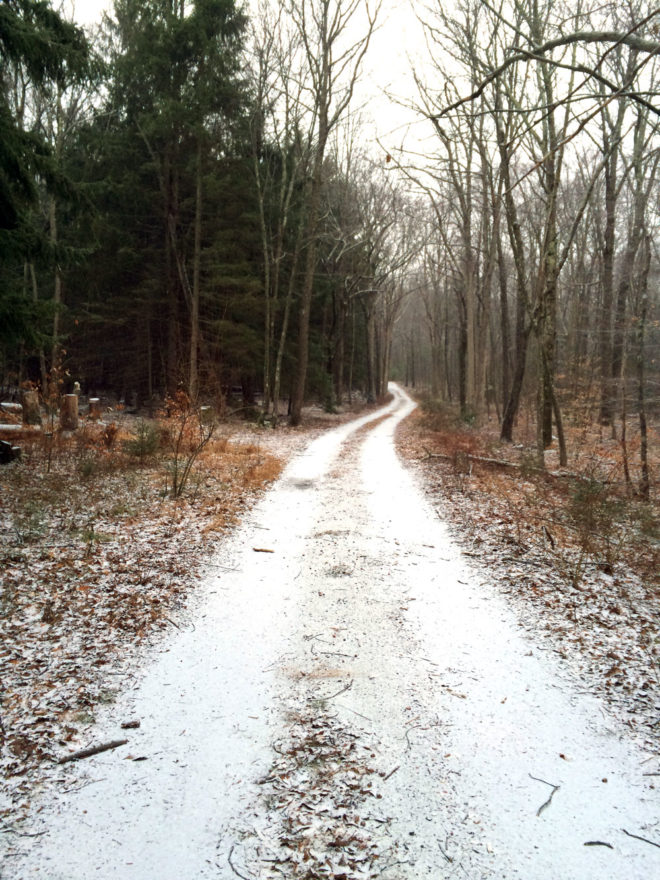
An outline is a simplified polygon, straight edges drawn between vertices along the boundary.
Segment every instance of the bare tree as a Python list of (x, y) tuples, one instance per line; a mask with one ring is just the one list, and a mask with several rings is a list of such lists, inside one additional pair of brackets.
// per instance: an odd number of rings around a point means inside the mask
[[(324, 160), (330, 134), (339, 124), (349, 109), (360, 73), (361, 65), (370, 43), (381, 5), (379, 0), (288, 0), (287, 10), (292, 17), (299, 34), (306, 63), (308, 79), (305, 84), (309, 103), (316, 120), (316, 134), (307, 202), (306, 241), (306, 256), (299, 311), (297, 372), (291, 407), (291, 420), (294, 425), (300, 423), (307, 376), (310, 314), (317, 263), (317, 241), (319, 229)], [(359, 36), (353, 37), (357, 29)]]

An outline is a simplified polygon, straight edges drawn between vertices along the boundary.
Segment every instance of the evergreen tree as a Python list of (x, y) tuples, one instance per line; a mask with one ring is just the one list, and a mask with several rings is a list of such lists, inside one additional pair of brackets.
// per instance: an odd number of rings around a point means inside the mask
[(6, 359), (23, 343), (34, 343), (38, 334), (37, 315), (39, 309), (32, 296), (27, 261), (41, 260), (42, 264), (55, 256), (36, 212), (40, 191), (70, 196), (71, 188), (48, 142), (35, 124), (34, 114), (30, 113), (30, 99), (37, 93), (45, 95), (52, 89), (64, 90), (69, 84), (84, 79), (91, 70), (90, 50), (83, 31), (66, 21), (43, 0), (6, 0), (0, 6), (0, 329), (0, 345)]

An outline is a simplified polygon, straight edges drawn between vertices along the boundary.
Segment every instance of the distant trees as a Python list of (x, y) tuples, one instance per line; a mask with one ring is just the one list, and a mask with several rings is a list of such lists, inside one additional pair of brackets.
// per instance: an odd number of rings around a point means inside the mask
[[(626, 7), (505, 0), (495, 3), (466, 0), (457, 4), (433, 3), (423, 12), (432, 62), (431, 73), (420, 76), (420, 107), (437, 134), (437, 150), (432, 162), (407, 172), (430, 202), (435, 219), (424, 262), (420, 297), (427, 323), (428, 349), (416, 372), (422, 367), (437, 392), (458, 400), (467, 419), (496, 407), (503, 439), (512, 440), (521, 402), (535, 399), (538, 459), (542, 465), (545, 449), (557, 440), (562, 463), (567, 456), (562, 410), (576, 403), (615, 431), (615, 410), (622, 419), (631, 405), (642, 417), (650, 402), (632, 395), (632, 362), (647, 366), (642, 386), (648, 390), (659, 338), (647, 334), (650, 314), (657, 315), (658, 96), (659, 10), (638, 1)], [(440, 364), (444, 360), (446, 381), (440, 382)]]
[[(239, 386), (246, 406), (262, 391), (264, 412), (277, 415), (281, 395), (289, 396), (293, 421), (299, 421), (306, 388), (332, 406), (358, 383), (376, 394), (374, 332), (377, 315), (366, 295), (380, 296), (373, 267), (357, 269), (355, 241), (346, 250), (332, 237), (348, 235), (337, 197), (366, 196), (367, 188), (353, 180), (337, 148), (379, 8), (352, 0), (293, 0), (285, 6), (264, 0), (251, 25), (234, 0), (117, 0), (96, 39), (98, 81), (84, 91), (71, 88), (89, 68), (90, 50), (80, 31), (53, 14), (46, 3), (26, 2), (2, 6), (4, 121), (13, 118), (0, 137), (8, 164), (1, 182), (13, 192), (4, 216), (4, 226), (18, 229), (18, 208), (29, 221), (41, 248), (3, 261), (0, 272), (13, 274), (13, 295), (6, 294), (1, 366), (5, 384), (29, 378), (45, 387), (54, 365), (83, 382), (83, 387), (149, 397), (183, 388), (193, 399), (200, 393), (225, 397)], [(45, 59), (43, 70), (12, 56), (11, 16), (37, 16), (63, 46), (60, 61)], [(49, 321), (35, 334), (34, 299), (50, 304)], [(10, 149), (17, 131), (27, 160), (12, 164)], [(391, 335), (391, 318), (382, 331)]]

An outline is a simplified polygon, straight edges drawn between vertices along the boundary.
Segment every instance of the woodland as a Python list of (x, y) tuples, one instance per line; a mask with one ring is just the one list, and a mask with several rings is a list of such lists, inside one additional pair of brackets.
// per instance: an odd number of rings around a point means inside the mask
[[(182, 391), (217, 402), (240, 392), (243, 404), (277, 420), (283, 408), (297, 425), (307, 396), (334, 408), (359, 392), (374, 402), (394, 377), (457, 409), (465, 424), (497, 419), (502, 440), (513, 441), (522, 413), (536, 425), (536, 464), (555, 441), (562, 466), (567, 464), (566, 424), (588, 421), (623, 442), (625, 478), (643, 498), (650, 495), (649, 445), (658, 405), (658, 64), (660, 12), (650, 4), (543, 3), (536, 0), (433, 2), (419, 8), (420, 46), (413, 63), (415, 92), (391, 97), (426, 122), (426, 136), (412, 145), (364, 142), (356, 93), (372, 40), (385, 14), (382, 2), (299, 0), (242, 7), (233, 0), (119, 0), (95, 32), (86, 33), (42, 0), (8, 0), (0, 10), (1, 103), (0, 132), (0, 374), (6, 394), (30, 382), (46, 398), (80, 383), (84, 392), (149, 402)], [(626, 444), (628, 422), (634, 434), (634, 468)]]
[[(479, 557), (531, 629), (536, 630), (655, 748), (658, 741), (660, 524), (656, 477), (660, 463), (660, 10), (649, 2), (597, 3), (593, 0), (429, 0), (414, 7), (420, 42), (409, 59), (410, 79), (372, 102), (392, 108), (375, 138), (365, 124), (364, 76), (381, 27), (399, 4), (380, 0), (118, 0), (96, 29), (86, 31), (46, 0), (4, 0), (0, 12), (0, 436), (22, 443), (22, 459), (0, 467), (0, 744), (11, 803), (0, 804), (0, 821), (25, 809), (54, 752), (77, 741), (99, 705), (116, 699), (103, 668), (155, 632), (180, 626), (179, 612), (218, 541), (310, 436), (385, 398), (390, 379), (408, 387), (421, 405), (396, 433), (399, 451), (417, 473), (466, 555)], [(79, 392), (82, 421), (76, 433), (54, 430), (60, 400)], [(40, 398), (42, 430), (23, 425), (15, 401)], [(88, 419), (87, 398), (100, 399), (101, 417)]]

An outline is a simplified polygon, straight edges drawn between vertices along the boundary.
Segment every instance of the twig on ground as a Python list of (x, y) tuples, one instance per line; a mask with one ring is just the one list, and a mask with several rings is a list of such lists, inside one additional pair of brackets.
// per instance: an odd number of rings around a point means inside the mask
[(127, 743), (128, 739), (123, 739), (119, 740), (116, 740), (103, 744), (78, 751), (60, 758), (57, 763), (61, 764), (90, 757), (108, 750), (114, 749)]
[(439, 841), (438, 842), (438, 846), (440, 850), (441, 853), (448, 863), (453, 863), (453, 858), (448, 855), (445, 848), (441, 845)]
[(660, 849), (660, 843), (657, 843), (646, 838), (629, 832), (625, 829), (622, 828), (623, 833), (630, 837), (647, 843)]
[(334, 694), (326, 697), (316, 698), (316, 702), (325, 702), (331, 700), (344, 693), (351, 689), (353, 685), (353, 679), (344, 687), (340, 690)]
[(338, 706), (367, 721), (373, 723), (373, 719), (359, 712), (344, 704), (335, 704)]
[(400, 769), (400, 765), (398, 765), (383, 778), (383, 781), (386, 781), (392, 776)]
[(615, 848), (610, 843), (596, 840), (592, 841), (588, 841), (583, 844), (585, 846), (601, 846), (613, 849)]
[(555, 793), (560, 789), (561, 785), (556, 785), (540, 778), (533, 776), (530, 772), (529, 777), (534, 780), (540, 782), (549, 786), (553, 789), (547, 800), (541, 805), (537, 811), (537, 817), (539, 817), (544, 810), (549, 807), (551, 803)]
[(105, 778), (101, 778), (99, 779), (89, 780), (85, 782), (80, 785), (65, 789), (62, 790), (63, 793), (70, 793), (79, 791), (91, 785), (95, 784), (99, 782), (105, 781)]
[(16, 835), (16, 836), (28, 838), (33, 838), (41, 836), (47, 834), (47, 830), (42, 831), (38, 832), (22, 832), (8, 826), (3, 826), (0, 829), (0, 833), (11, 833)]
[(233, 872), (239, 877), (243, 880), (252, 880), (247, 875), (243, 874), (237, 869), (232, 860), (232, 856), (235, 848), (235, 844), (232, 845), (228, 854), (228, 863)]

